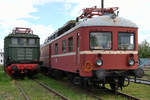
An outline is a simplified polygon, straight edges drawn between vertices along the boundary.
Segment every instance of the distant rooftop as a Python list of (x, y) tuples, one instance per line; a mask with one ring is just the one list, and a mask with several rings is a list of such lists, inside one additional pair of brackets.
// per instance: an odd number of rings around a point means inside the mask
[(4, 52), (4, 50), (2, 49), (0, 49), (0, 52)]

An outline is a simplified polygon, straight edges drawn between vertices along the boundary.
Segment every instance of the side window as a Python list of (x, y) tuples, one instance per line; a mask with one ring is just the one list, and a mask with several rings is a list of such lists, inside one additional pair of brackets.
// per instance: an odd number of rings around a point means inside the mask
[(58, 54), (58, 43), (56, 43), (55, 46), (55, 54)]
[(29, 45), (34, 45), (35, 43), (35, 39), (29, 39), (28, 41)]
[(68, 52), (72, 52), (73, 50), (73, 37), (69, 37), (71, 38), (68, 38)]
[(17, 38), (12, 38), (11, 40), (13, 45), (16, 45), (18, 42)]
[(66, 51), (66, 40), (63, 40), (62, 43), (62, 52), (65, 53)]
[(77, 48), (79, 48), (80, 44), (80, 37), (78, 32), (77, 37)]

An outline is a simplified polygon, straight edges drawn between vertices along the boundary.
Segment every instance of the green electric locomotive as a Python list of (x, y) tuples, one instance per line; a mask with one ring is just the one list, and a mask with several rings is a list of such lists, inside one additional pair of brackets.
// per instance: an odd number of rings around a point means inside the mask
[(16, 27), (12, 32), (12, 33), (5, 37), (4, 42), (4, 69), (6, 73), (10, 76), (15, 77), (19, 77), (24, 78), (24, 76), (28, 76), (31, 77), (37, 73), (39, 71), (40, 67), (40, 38), (36, 35), (34, 35), (32, 30), (29, 28), (24, 28)]

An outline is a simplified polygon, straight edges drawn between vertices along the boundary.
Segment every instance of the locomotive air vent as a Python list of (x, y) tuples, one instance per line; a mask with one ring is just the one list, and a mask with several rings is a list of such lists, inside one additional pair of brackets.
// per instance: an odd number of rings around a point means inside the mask
[(33, 57), (32, 50), (33, 49), (25, 48), (27, 49), (21, 48), (17, 50), (17, 59), (20, 60), (32, 60), (32, 55)]

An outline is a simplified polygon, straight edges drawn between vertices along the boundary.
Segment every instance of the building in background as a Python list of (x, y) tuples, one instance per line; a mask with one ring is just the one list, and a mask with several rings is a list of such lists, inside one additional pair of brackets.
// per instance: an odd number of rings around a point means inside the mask
[(0, 65), (3, 65), (4, 61), (4, 53), (3, 49), (0, 49)]

